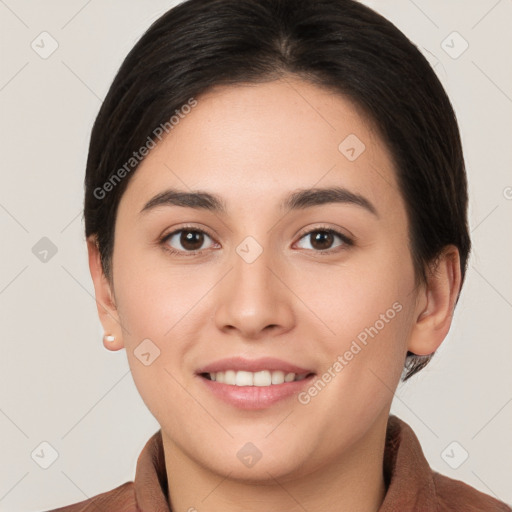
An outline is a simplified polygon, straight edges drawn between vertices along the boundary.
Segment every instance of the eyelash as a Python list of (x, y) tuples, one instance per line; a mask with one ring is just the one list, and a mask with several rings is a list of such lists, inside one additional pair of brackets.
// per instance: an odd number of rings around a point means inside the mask
[[(328, 233), (339, 237), (343, 243), (343, 245), (329, 249), (322, 250), (304, 249), (308, 251), (312, 251), (321, 255), (328, 255), (347, 248), (354, 245), (354, 241), (346, 235), (326, 226), (318, 226), (313, 229), (301, 234), (299, 240), (307, 236), (317, 232)], [(205, 234), (213, 240), (215, 238), (205, 230), (192, 226), (183, 226), (178, 229), (160, 238), (159, 243), (166, 251), (173, 255), (188, 257), (197, 255), (205, 250), (189, 251), (184, 251), (173, 249), (166, 242), (174, 235), (183, 231), (195, 232)]]

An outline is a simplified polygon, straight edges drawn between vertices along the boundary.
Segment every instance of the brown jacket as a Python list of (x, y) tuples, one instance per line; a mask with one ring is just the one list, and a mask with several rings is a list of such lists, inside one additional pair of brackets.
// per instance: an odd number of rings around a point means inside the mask
[[(390, 415), (387, 430), (384, 463), (384, 472), (387, 488), (385, 498), (378, 512), (443, 512), (447, 511), (466, 512), (512, 512), (512, 508), (502, 502), (482, 493), (460, 481), (449, 478), (431, 470), (425, 458), (418, 440), (410, 426), (395, 416)], [(160, 429), (147, 442), (138, 459), (134, 482), (127, 482), (114, 489), (84, 501), (48, 512), (171, 512), (167, 500), (167, 480), (161, 434)]]

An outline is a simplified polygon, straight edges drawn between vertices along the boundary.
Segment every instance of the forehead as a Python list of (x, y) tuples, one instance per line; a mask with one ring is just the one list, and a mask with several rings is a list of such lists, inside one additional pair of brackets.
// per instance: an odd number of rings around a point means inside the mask
[(273, 82), (217, 87), (196, 98), (197, 105), (184, 114), (165, 138), (152, 149), (136, 170), (130, 181), (121, 201), (130, 205), (130, 210), (138, 212), (149, 198), (167, 188), (177, 188), (189, 191), (196, 189), (207, 190), (226, 199), (227, 204), (241, 208), (254, 207), (255, 202), (280, 202), (285, 192), (299, 188), (343, 186), (356, 193), (365, 194), (373, 203), (394, 205), (400, 198), (391, 155), (369, 120), (352, 102), (338, 94), (300, 80), (282, 79)]

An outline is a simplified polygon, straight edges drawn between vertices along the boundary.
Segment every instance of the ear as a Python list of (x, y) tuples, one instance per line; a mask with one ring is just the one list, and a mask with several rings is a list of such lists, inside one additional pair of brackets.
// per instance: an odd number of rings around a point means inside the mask
[(110, 284), (103, 271), (97, 240), (95, 236), (91, 235), (87, 240), (89, 267), (94, 285), (97, 308), (99, 317), (105, 333), (115, 337), (114, 341), (110, 342), (103, 339), (104, 346), (109, 350), (116, 351), (123, 348), (122, 330), (113, 292)]
[(416, 321), (412, 328), (412, 332), (407, 349), (417, 355), (427, 355), (435, 352), (447, 335), (452, 321), (453, 313), (461, 285), (461, 274), (459, 252), (455, 246), (450, 245), (445, 247), (439, 257), (427, 271), (427, 282), (420, 287), (415, 314)]

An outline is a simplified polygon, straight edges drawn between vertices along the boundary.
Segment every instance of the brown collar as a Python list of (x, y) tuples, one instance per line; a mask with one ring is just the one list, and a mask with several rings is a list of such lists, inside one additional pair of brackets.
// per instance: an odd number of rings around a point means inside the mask
[[(486, 512), (497, 511), (512, 512), (512, 508), (492, 498), (461, 482), (432, 471), (424, 455), (417, 437), (409, 425), (394, 415), (390, 415), (388, 421), (383, 466), (384, 475), (387, 491), (383, 502), (378, 512), (438, 512), (458, 510), (468, 512), (485, 510)], [(161, 430), (159, 430), (147, 442), (138, 459), (134, 484), (135, 496), (139, 509), (144, 512), (171, 512), (167, 500), (168, 488)]]

